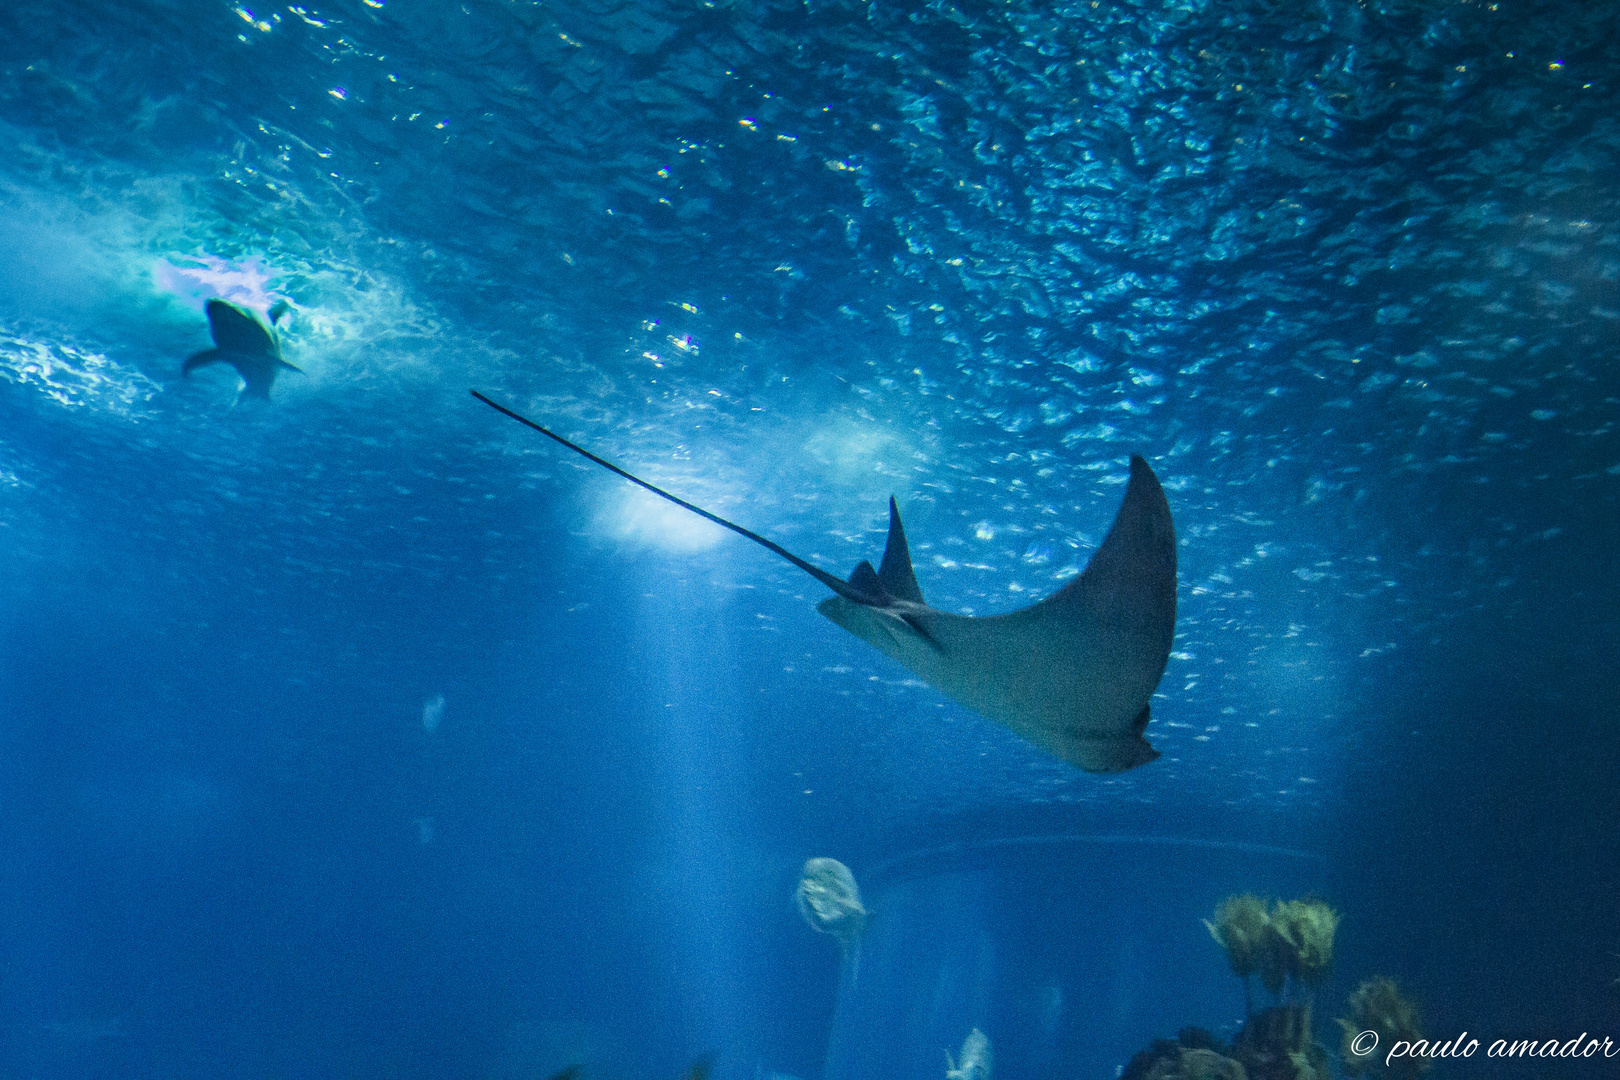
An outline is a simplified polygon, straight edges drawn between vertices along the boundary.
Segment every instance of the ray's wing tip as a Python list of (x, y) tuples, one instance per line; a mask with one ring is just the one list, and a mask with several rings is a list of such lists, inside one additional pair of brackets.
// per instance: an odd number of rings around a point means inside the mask
[(1155, 471), (1142, 456), (1133, 454), (1131, 458), (1127, 497), (1130, 492), (1141, 490), (1145, 495), (1156, 491), (1162, 494), (1163, 486)]

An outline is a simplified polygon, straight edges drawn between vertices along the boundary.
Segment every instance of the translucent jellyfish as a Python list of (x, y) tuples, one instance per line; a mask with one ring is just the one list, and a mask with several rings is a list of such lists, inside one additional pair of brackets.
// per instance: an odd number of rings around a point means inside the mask
[(438, 694), (424, 702), (422, 714), (422, 726), (429, 733), (436, 731), (442, 719), (445, 705), (445, 698), (443, 694)]
[(862, 932), (867, 914), (861, 903), (858, 887), (850, 870), (839, 861), (829, 858), (812, 858), (804, 864), (796, 892), (796, 901), (801, 915), (813, 929), (833, 935), (847, 948)]
[(947, 1080), (991, 1080), (993, 1059), (990, 1041), (984, 1033), (975, 1027), (970, 1031), (961, 1048), (959, 1062), (953, 1062), (950, 1052), (946, 1051), (947, 1070), (946, 1075)]
[(812, 858), (804, 864), (796, 892), (796, 903), (803, 918), (815, 930), (830, 934), (840, 941), (845, 959), (849, 962), (851, 979), (858, 974), (859, 940), (865, 925), (867, 913), (861, 902), (858, 887), (850, 870), (839, 861), (829, 858)]

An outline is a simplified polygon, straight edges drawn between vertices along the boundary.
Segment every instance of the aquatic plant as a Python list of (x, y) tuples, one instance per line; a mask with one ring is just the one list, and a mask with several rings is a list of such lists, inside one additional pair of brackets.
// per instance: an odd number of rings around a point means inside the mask
[(1244, 980), (1246, 1012), (1252, 1012), (1248, 977), (1257, 971), (1265, 988), (1275, 996), (1282, 995), (1290, 977), (1311, 988), (1319, 985), (1331, 964), (1334, 935), (1341, 915), (1324, 903), (1313, 899), (1274, 902), (1269, 912), (1264, 900), (1250, 893), (1228, 896), (1217, 908), (1214, 921), (1203, 920), (1211, 935), (1224, 950), (1233, 972)]
[[(1340, 914), (1318, 898), (1269, 902), (1249, 893), (1227, 896), (1204, 926), (1226, 953), (1231, 968), (1245, 983), (1246, 1021), (1229, 1048), (1197, 1028), (1184, 1029), (1178, 1041), (1157, 1040), (1151, 1048), (1134, 1056), (1121, 1075), (1125, 1080), (1329, 1080), (1332, 1074), (1327, 1048), (1315, 1041), (1312, 1029), (1312, 996), (1329, 971)], [(1389, 979), (1372, 979), (1363, 983), (1349, 1001), (1350, 1018), (1337, 1020), (1344, 1033), (1344, 1058), (1347, 1071), (1357, 1077), (1370, 1068), (1386, 1069), (1390, 1077), (1412, 1080), (1427, 1066), (1429, 1059), (1400, 1058), (1387, 1067), (1373, 1055), (1358, 1057), (1353, 1050), (1357, 1036), (1371, 1029), (1382, 1047), (1421, 1040), (1416, 1013)], [(1255, 1013), (1249, 1002), (1249, 976), (1256, 973), (1280, 1003)]]
[(1321, 983), (1331, 963), (1334, 935), (1341, 916), (1322, 901), (1309, 899), (1278, 903), (1271, 912), (1270, 925), (1286, 947), (1277, 951), (1284, 953), (1286, 972), (1313, 988)]
[(1121, 1080), (1249, 1080), (1243, 1066), (1237, 1061), (1213, 1050), (1202, 1048), (1188, 1048), (1160, 1039), (1152, 1050), (1136, 1055), (1121, 1074)]
[(1253, 1012), (1249, 977), (1257, 968), (1266, 967), (1262, 977), (1274, 994), (1280, 990), (1282, 981), (1279, 974), (1274, 988), (1270, 982), (1273, 966), (1270, 962), (1274, 953), (1271, 930), (1264, 900), (1252, 893), (1230, 895), (1217, 907), (1214, 921), (1203, 920), (1211, 935), (1225, 952), (1231, 969), (1243, 980), (1246, 1016)]
[(1211, 935), (1222, 948), (1234, 973), (1246, 980), (1255, 970), (1262, 953), (1268, 946), (1269, 923), (1264, 900), (1252, 894), (1246, 893), (1228, 896), (1216, 909), (1214, 922), (1203, 920)]
[[(1266, 934), (1263, 947), (1259, 952), (1259, 970), (1262, 984), (1274, 996), (1281, 996), (1290, 967), (1290, 956), (1286, 943), (1278, 932), (1268, 921)], [(1247, 983), (1245, 983), (1246, 1000), (1247, 1004)]]
[(1313, 1039), (1310, 1003), (1285, 1004), (1265, 1009), (1249, 1018), (1234, 1040), (1232, 1056), (1242, 1064), (1249, 1080), (1326, 1080), (1331, 1075), (1326, 1048)]
[(1432, 1061), (1425, 1057), (1404, 1056), (1387, 1061), (1377, 1054), (1362, 1055), (1356, 1054), (1353, 1044), (1359, 1034), (1370, 1030), (1378, 1035), (1378, 1047), (1391, 1047), (1398, 1041), (1414, 1043), (1424, 1038), (1416, 1008), (1401, 992), (1394, 980), (1384, 977), (1373, 977), (1362, 982), (1347, 1000), (1348, 1017), (1335, 1020), (1343, 1032), (1342, 1050), (1346, 1072), (1357, 1077), (1370, 1070), (1398, 1077), (1414, 1078), (1428, 1068)]
[(1327, 1050), (1311, 1036), (1311, 1006), (1297, 1003), (1267, 1008), (1250, 1017), (1229, 1047), (1209, 1032), (1195, 1027), (1183, 1028), (1176, 1040), (1155, 1040), (1150, 1048), (1135, 1055), (1121, 1072), (1121, 1080), (1329, 1080), (1332, 1074)]

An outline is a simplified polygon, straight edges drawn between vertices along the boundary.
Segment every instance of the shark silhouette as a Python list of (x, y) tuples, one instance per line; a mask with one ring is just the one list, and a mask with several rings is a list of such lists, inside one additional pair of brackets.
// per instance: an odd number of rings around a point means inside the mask
[(239, 398), (256, 397), (267, 400), (276, 376), (282, 368), (302, 373), (301, 369), (282, 359), (279, 344), (272, 328), (288, 308), (285, 301), (278, 302), (270, 310), (270, 329), (244, 308), (216, 297), (207, 302), (206, 311), (215, 348), (196, 353), (185, 361), (182, 374), (187, 377), (195, 368), (222, 361), (234, 366), (244, 381)]
[(998, 616), (970, 617), (932, 609), (924, 601), (913, 570), (897, 505), (891, 496), (888, 541), (878, 569), (863, 560), (845, 581), (811, 564), (769, 540), (652, 485), (474, 390), (473, 397), (655, 494), (754, 541), (816, 578), (836, 594), (818, 605), (818, 611), (965, 706), (1005, 726), (1034, 745), (1079, 768), (1093, 772), (1119, 772), (1151, 762), (1160, 755), (1143, 736), (1150, 717), (1149, 702), (1164, 672), (1174, 634), (1176, 606), (1176, 547), (1173, 524), (1164, 491), (1146, 460), (1133, 455), (1125, 496), (1111, 528), (1084, 571), (1051, 596), (1023, 609)]

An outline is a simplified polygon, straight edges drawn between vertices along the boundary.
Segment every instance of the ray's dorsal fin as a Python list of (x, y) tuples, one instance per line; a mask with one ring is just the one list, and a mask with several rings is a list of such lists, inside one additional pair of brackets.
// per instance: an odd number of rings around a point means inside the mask
[(889, 505), (890, 517), (888, 538), (881, 564), (876, 576), (881, 587), (887, 595), (896, 599), (922, 604), (924, 600), (914, 574), (906, 538), (895, 499), (891, 496)]
[[(739, 534), (766, 548), (814, 577), (840, 596), (857, 604), (871, 605), (882, 603), (879, 596), (866, 592), (797, 556), (762, 536), (693, 504), (649, 483), (514, 411), (495, 402), (476, 390), (470, 390), (471, 395), (497, 411), (548, 437), (593, 462), (669, 501)], [(870, 574), (870, 564), (864, 564)]]
[(879, 572), (875, 571), (869, 561), (862, 560), (856, 567), (849, 577), (847, 584), (861, 594), (871, 596), (875, 598), (882, 598), (884, 589)]

